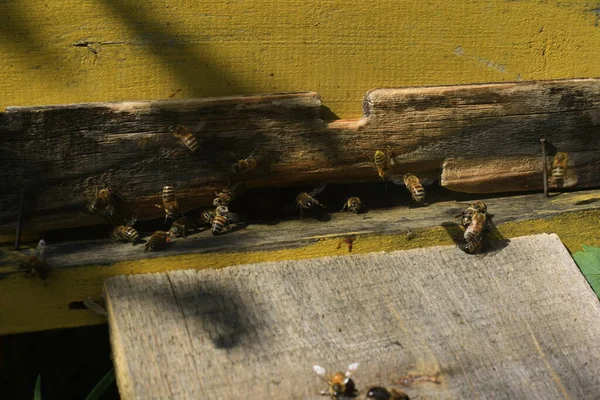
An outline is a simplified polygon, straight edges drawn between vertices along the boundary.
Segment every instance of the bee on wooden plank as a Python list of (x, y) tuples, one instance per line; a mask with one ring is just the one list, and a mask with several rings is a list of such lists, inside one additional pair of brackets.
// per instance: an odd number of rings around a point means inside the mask
[(137, 219), (137, 213), (122, 225), (118, 225), (111, 230), (110, 235), (111, 239), (115, 241), (125, 241), (130, 242), (134, 247), (139, 238), (139, 233), (132, 227), (135, 223)]
[(387, 152), (380, 150), (376, 150), (374, 157), (374, 162), (378, 172), (378, 175), (383, 179), (387, 179), (389, 174), (391, 171), (393, 164), (394, 166), (393, 154), (388, 145)]
[(239, 182), (231, 186), (227, 189), (226, 189), (221, 192), (215, 192), (215, 198), (213, 201), (213, 206), (227, 206), (246, 189), (246, 184), (243, 182)]
[(175, 220), (183, 215), (180, 209), (176, 198), (174, 186), (168, 185), (164, 186), (161, 192), (162, 200), (162, 205), (155, 204), (155, 207), (163, 209), (165, 212), (165, 223), (168, 219)]
[(237, 224), (243, 221), (244, 219), (242, 216), (228, 211), (225, 206), (221, 210), (217, 210), (216, 214), (212, 221), (211, 230), (213, 235), (219, 235), (227, 232), (231, 230), (233, 224)]
[(424, 202), (425, 196), (425, 191), (418, 178), (414, 175), (409, 173), (404, 175), (403, 180), (413, 199), (416, 203), (421, 204)]
[(42, 239), (37, 243), (35, 255), (29, 257), (26, 261), (21, 263), (21, 268), (25, 269), (25, 276), (29, 278), (32, 277), (37, 276), (44, 281), (47, 279), (50, 269), (50, 268), (46, 261), (45, 256), (46, 246), (46, 242)]
[(194, 232), (197, 228), (195, 224), (188, 218), (183, 216), (173, 222), (169, 230), (169, 236), (176, 238), (181, 237), (187, 238), (188, 233)]
[(255, 170), (264, 163), (264, 157), (260, 155), (256, 155), (254, 150), (247, 159), (238, 160), (236, 163), (232, 164), (232, 170), (233, 174), (240, 174), (249, 173)]
[(363, 207), (363, 205), (359, 197), (352, 197), (347, 200), (347, 201), (341, 211), (347, 210), (347, 212), (352, 212), (358, 214), (360, 213)]
[(324, 208), (327, 206), (322, 205), (315, 197), (323, 191), (327, 184), (323, 184), (312, 191), (310, 193), (304, 192), (298, 194), (296, 200), (296, 209), (300, 208), (301, 219), (303, 219), (303, 210), (306, 209), (306, 210), (311, 209), (317, 206)]
[(456, 219), (460, 218), (462, 226), (466, 228), (470, 225), (472, 220), (473, 214), (477, 212), (482, 213), (487, 215), (487, 204), (481, 201), (475, 201), (459, 214), (454, 218)]
[(349, 365), (346, 372), (338, 372), (332, 375), (326, 374), (326, 369), (318, 365), (313, 365), (313, 371), (328, 383), (328, 389), (321, 391), (321, 395), (328, 395), (332, 400), (336, 400), (348, 397), (354, 397), (357, 392), (354, 381), (350, 378), (358, 367), (359, 363), (354, 363)]
[(562, 187), (564, 183), (564, 175), (567, 168), (568, 157), (567, 153), (563, 152), (557, 152), (554, 158), (552, 166), (552, 173), (551, 182), (554, 186), (558, 187)]
[(150, 237), (145, 245), (144, 251), (152, 250), (155, 251), (163, 250), (171, 240), (168, 233), (164, 231), (155, 231), (153, 235)]
[(96, 195), (94, 199), (90, 205), (89, 205), (88, 209), (91, 214), (96, 214), (102, 208), (113, 203), (114, 198), (114, 194), (112, 189), (108, 187), (98, 190)]
[(466, 229), (464, 234), (465, 244), (464, 251), (470, 254), (473, 254), (477, 252), (481, 249), (483, 243), (484, 231), (486, 227), (487, 222), (487, 218), (485, 213), (481, 212), (474, 212), (472, 216), (471, 222)]
[(201, 222), (207, 225), (212, 225), (213, 221), (214, 217), (215, 219), (216, 213), (213, 211), (207, 210), (202, 213), (200, 218)]
[(367, 392), (366, 399), (379, 400), (408, 400), (410, 399), (408, 395), (402, 391), (395, 389), (389, 389), (382, 387), (371, 387)]
[(181, 140), (184, 144), (191, 152), (195, 152), (198, 149), (199, 145), (196, 139), (193, 134), (189, 131), (190, 130), (183, 125), (179, 124), (174, 127), (170, 127), (170, 130), (173, 135)]

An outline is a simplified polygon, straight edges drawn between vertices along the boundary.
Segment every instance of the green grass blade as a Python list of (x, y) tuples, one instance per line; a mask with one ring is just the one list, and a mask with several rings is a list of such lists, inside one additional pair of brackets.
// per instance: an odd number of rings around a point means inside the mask
[(114, 382), (115, 378), (115, 373), (113, 368), (100, 380), (88, 395), (85, 400), (95, 400), (99, 399), (109, 386)]
[(34, 400), (42, 400), (41, 387), (41, 374), (38, 374), (35, 385), (34, 392)]

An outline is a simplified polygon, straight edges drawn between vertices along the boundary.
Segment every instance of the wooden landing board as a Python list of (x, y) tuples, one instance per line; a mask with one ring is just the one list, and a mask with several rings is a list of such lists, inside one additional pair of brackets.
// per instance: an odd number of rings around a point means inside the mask
[[(395, 162), (393, 173), (397, 178), (407, 172), (434, 178), (441, 175), (441, 184), (456, 191), (484, 193), (542, 189), (542, 163), (539, 136), (545, 136), (548, 142), (549, 162), (556, 151), (568, 152), (569, 158), (565, 187), (600, 187), (597, 170), (600, 163), (598, 133), (600, 125), (600, 79), (568, 80), (373, 90), (365, 96), (363, 119), (330, 121), (321, 117), (323, 105), (315, 92), (180, 100), (82, 104), (36, 107), (8, 107), (0, 116), (0, 234), (14, 234), (19, 192), (29, 190), (28, 228), (37, 231), (103, 223), (102, 217), (86, 215), (85, 209), (100, 187), (111, 186), (142, 219), (157, 218), (162, 212), (153, 205), (160, 203), (159, 192), (164, 185), (175, 185), (182, 208), (187, 209), (211, 204), (215, 189), (225, 189), (230, 179), (246, 181), (249, 187), (291, 186), (305, 183), (370, 181), (379, 180), (373, 162), (374, 151), (392, 149)], [(254, 151), (266, 158), (268, 164), (255, 173), (244, 176), (232, 176), (231, 164)], [(179, 123), (187, 126), (197, 139), (201, 149), (193, 154), (169, 132), (168, 127)]]
[(196, 399), (200, 398), (245, 399), (321, 399), (317, 394), (325, 385), (312, 371), (312, 365), (319, 364), (331, 371), (342, 369), (352, 362), (361, 362), (354, 379), (361, 392), (373, 384), (391, 386), (406, 374), (437, 375), (441, 383), (417, 383), (405, 390), (412, 398), (425, 399), (493, 398), (498, 399), (558, 399), (595, 398), (600, 391), (600, 344), (600, 303), (556, 235), (518, 237), (484, 257), (471, 256), (449, 246), (394, 252), (245, 265), (217, 270), (192, 270), (111, 278), (105, 284), (114, 359), (120, 393), (123, 399)]

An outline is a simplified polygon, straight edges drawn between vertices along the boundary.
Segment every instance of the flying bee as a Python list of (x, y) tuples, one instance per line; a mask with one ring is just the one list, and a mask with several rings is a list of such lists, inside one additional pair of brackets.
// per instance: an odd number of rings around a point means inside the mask
[(425, 198), (425, 191), (419, 180), (415, 175), (411, 174), (406, 174), (403, 178), (404, 182), (412, 197), (415, 202), (419, 204), (422, 204)]
[(388, 175), (391, 171), (392, 165), (394, 166), (393, 155), (389, 147), (387, 153), (381, 150), (376, 150), (374, 157), (374, 162), (376, 167), (378, 171), (378, 175), (383, 179), (387, 179)]
[(316, 206), (319, 206), (323, 208), (327, 207), (323, 205), (317, 200), (313, 197), (321, 193), (326, 186), (326, 183), (314, 189), (314, 190), (309, 193), (303, 192), (298, 194), (296, 200), (296, 209), (300, 208), (301, 219), (303, 219), (303, 209), (311, 209)]
[(171, 240), (168, 233), (164, 231), (155, 231), (155, 233), (150, 237), (145, 245), (144, 251), (148, 251), (150, 249), (156, 251), (164, 249)]
[(458, 215), (454, 218), (460, 218), (462, 226), (466, 228), (470, 225), (472, 220), (473, 214), (477, 212), (482, 213), (487, 215), (487, 204), (481, 201), (477, 201), (473, 203)]
[(557, 152), (554, 158), (552, 168), (552, 179), (551, 177), (552, 184), (558, 187), (562, 187), (564, 180), (564, 174), (567, 168), (567, 164), (568, 158), (567, 153), (563, 152)]
[(199, 145), (196, 139), (193, 134), (189, 131), (190, 130), (183, 125), (179, 124), (174, 127), (170, 127), (171, 133), (176, 137), (180, 139), (191, 152), (195, 152), (198, 149)]
[(216, 197), (213, 201), (213, 206), (227, 206), (246, 189), (246, 184), (243, 182), (239, 182), (219, 193), (215, 192)]
[(155, 204), (155, 207), (159, 208), (164, 209), (165, 213), (165, 223), (169, 219), (175, 220), (183, 215), (180, 209), (176, 198), (175, 191), (173, 186), (168, 185), (164, 186), (161, 192), (163, 206)]
[(387, 389), (383, 387), (371, 387), (368, 391), (365, 399), (380, 400), (409, 400), (409, 396), (402, 391), (395, 389)]
[(182, 237), (186, 238), (189, 232), (192, 232), (196, 230), (196, 225), (186, 217), (182, 216), (173, 222), (169, 230), (169, 236), (174, 237)]
[(480, 250), (482, 246), (483, 242), (484, 230), (486, 226), (487, 220), (486, 214), (481, 212), (474, 212), (472, 216), (471, 222), (466, 229), (464, 234), (465, 244), (464, 251), (470, 254), (473, 254)]
[(239, 160), (236, 163), (232, 164), (232, 168), (233, 174), (248, 173), (253, 171), (257, 168), (264, 163), (264, 157), (260, 155), (256, 155), (254, 150), (247, 159)]
[(213, 221), (216, 215), (214, 211), (204, 211), (201, 215), (200, 220), (201, 218), (202, 223), (209, 225), (212, 225)]
[(107, 187), (102, 189), (98, 190), (95, 198), (91, 204), (89, 205), (88, 209), (91, 214), (95, 214), (103, 207), (108, 205), (112, 203), (114, 195), (112, 189)]
[(361, 212), (363, 205), (359, 197), (352, 197), (347, 200), (347, 201), (341, 211), (345, 210), (345, 209), (349, 212), (353, 212), (357, 214)]
[(36, 247), (36, 251), (34, 256), (28, 257), (27, 261), (21, 263), (21, 268), (26, 269), (25, 276), (29, 278), (30, 277), (37, 276), (44, 281), (47, 279), (50, 268), (46, 261), (45, 256), (46, 244), (43, 239), (38, 242), (38, 244)]
[(325, 368), (318, 365), (313, 365), (313, 371), (328, 383), (328, 389), (321, 391), (321, 395), (328, 395), (333, 400), (337, 400), (346, 397), (352, 397), (356, 395), (356, 388), (354, 382), (350, 377), (355, 372), (358, 367), (359, 363), (353, 363), (348, 366), (346, 373), (338, 372), (332, 375), (327, 375)]

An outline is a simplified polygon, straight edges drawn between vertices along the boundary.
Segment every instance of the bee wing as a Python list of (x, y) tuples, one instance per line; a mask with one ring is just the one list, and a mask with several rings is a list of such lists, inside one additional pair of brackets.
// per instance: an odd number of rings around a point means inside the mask
[(137, 221), (138, 215), (139, 215), (137, 211), (130, 217), (130, 218), (125, 221), (125, 226), (127, 226), (132, 227)]
[(321, 366), (317, 365), (313, 365), (313, 370), (316, 374), (325, 379), (326, 369)]
[(36, 254), (39, 260), (43, 260), (46, 248), (46, 242), (42, 239), (41, 239), (36, 247)]
[(359, 365), (358, 361), (357, 363), (353, 363), (349, 365), (347, 370), (345, 374), (346, 378), (348, 378), (355, 372)]
[(321, 193), (327, 185), (328, 184), (324, 184), (320, 186), (319, 186), (309, 193), (309, 196), (313, 197)]

